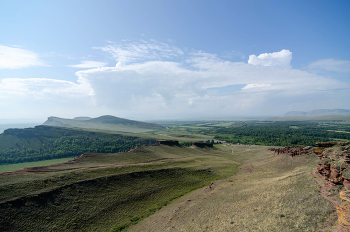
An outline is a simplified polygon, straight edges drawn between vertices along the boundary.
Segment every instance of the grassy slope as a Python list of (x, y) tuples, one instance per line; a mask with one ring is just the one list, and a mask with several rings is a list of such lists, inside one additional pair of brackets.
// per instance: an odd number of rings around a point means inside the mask
[[(20, 173), (0, 176), (1, 180), (0, 189), (2, 202), (17, 197), (23, 197), (19, 200), (3, 204), (0, 208), (0, 226), (3, 231), (21, 230), (50, 231), (109, 231), (113, 228), (119, 228), (135, 223), (151, 214), (174, 199), (191, 191), (209, 184), (213, 180), (230, 176), (234, 174), (238, 165), (230, 154), (219, 149), (199, 149), (162, 146), (144, 147), (129, 153), (103, 154), (96, 156), (90, 156), (73, 163), (47, 167), (44, 171), (62, 170), (57, 172), (36, 174), (32, 173)], [(142, 164), (101, 168), (87, 168), (90, 166), (109, 164), (128, 164), (154, 160), (163, 158), (165, 159)], [(72, 171), (63, 171), (73, 167), (82, 167), (86, 168)], [(49, 190), (60, 187), (55, 190)]]
[[(320, 188), (313, 179), (311, 171), (316, 165), (317, 156), (304, 156), (291, 159), (286, 155), (276, 156), (257, 146), (253, 146), (249, 149), (245, 146), (236, 146), (233, 150), (237, 160), (243, 163), (238, 174), (225, 180), (216, 181), (211, 189), (207, 187), (193, 192), (177, 200), (169, 206), (164, 208), (138, 224), (129, 228), (128, 231), (254, 231), (316, 231), (327, 217), (333, 210), (331, 204), (320, 197), (319, 192)], [(222, 148), (232, 150), (232, 147), (227, 146)]]
[(111, 116), (100, 116), (102, 117), (95, 118), (88, 120), (82, 120), (66, 119), (54, 117), (49, 117), (47, 121), (42, 125), (55, 126), (66, 127), (85, 128), (105, 130), (118, 131), (137, 133), (141, 133), (145, 132), (158, 130), (165, 129), (165, 127), (157, 124), (152, 123), (148, 123), (119, 118)]
[[(144, 147), (129, 153), (107, 154), (88, 156), (76, 162), (42, 168), (41, 170), (50, 173), (19, 173), (11, 175), (0, 176), (1, 201), (23, 196), (19, 201), (0, 205), (0, 226), (3, 231), (23, 230), (40, 231), (107, 231), (125, 228), (129, 231), (303, 231), (314, 231), (322, 223), (332, 210), (331, 205), (319, 196), (319, 188), (309, 171), (315, 167), (317, 157), (313, 156), (296, 157), (292, 159), (285, 155), (275, 156), (263, 146), (230, 146), (220, 145), (213, 149), (199, 149), (162, 146)], [(111, 164), (123, 165), (134, 163), (136, 165), (119, 166), (100, 168), (87, 168), (93, 166)], [(77, 166), (86, 168), (72, 171), (63, 171)], [(39, 193), (61, 186), (45, 195)], [(239, 164), (243, 164), (238, 174), (234, 175)], [(136, 163), (154, 160), (153, 162), (137, 164)], [(212, 180), (217, 180), (209, 189)], [(169, 203), (183, 195), (184, 197)], [(197, 191), (189, 192), (200, 187)]]

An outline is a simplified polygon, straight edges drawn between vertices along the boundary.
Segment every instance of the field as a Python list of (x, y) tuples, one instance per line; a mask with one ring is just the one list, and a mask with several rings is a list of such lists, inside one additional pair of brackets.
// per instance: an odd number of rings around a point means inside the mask
[(22, 169), (28, 167), (41, 166), (45, 165), (49, 165), (57, 163), (65, 162), (73, 159), (75, 157), (69, 157), (67, 158), (55, 159), (39, 161), (35, 162), (31, 162), (12, 164), (8, 164), (0, 165), (0, 174), (1, 172), (5, 172), (12, 171)]

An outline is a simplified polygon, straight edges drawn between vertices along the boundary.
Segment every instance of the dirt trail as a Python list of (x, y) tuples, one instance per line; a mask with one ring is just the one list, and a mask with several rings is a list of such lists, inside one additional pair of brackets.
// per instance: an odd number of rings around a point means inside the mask
[[(340, 203), (327, 196), (326, 197), (326, 193), (328, 193), (326, 186), (322, 184), (322, 181), (318, 179), (320, 177), (314, 172), (316, 171), (312, 170), (312, 175), (317, 178), (314, 179), (321, 188), (320, 193), (321, 196), (325, 199), (331, 202), (335, 210), (336, 210), (337, 206), (339, 206)], [(333, 228), (331, 231), (332, 232), (347, 232), (347, 230), (339, 225), (334, 226), (337, 222), (337, 217), (334, 219), (336, 220), (330, 223), (332, 224), (329, 229)], [(328, 231), (330, 231), (330, 230), (325, 229)], [(334, 214), (336, 214), (335, 211)], [(331, 218), (330, 220), (332, 220)]]
[(319, 176), (318, 177), (314, 170), (312, 170), (312, 175), (316, 177), (315, 180), (321, 188), (320, 193), (321, 196), (325, 199), (331, 202), (334, 208), (336, 209), (337, 206), (339, 206), (339, 202), (338, 202), (327, 196), (326, 197), (326, 193), (328, 193), (327, 189), (318, 178)]

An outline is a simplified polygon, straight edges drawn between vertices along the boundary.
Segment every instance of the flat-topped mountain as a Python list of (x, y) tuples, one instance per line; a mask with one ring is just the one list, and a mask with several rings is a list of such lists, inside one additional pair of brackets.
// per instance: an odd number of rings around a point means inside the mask
[(85, 120), (89, 120), (93, 118), (90, 117), (89, 117), (82, 116), (73, 118), (74, 120), (78, 120), (82, 121)]
[(163, 126), (158, 124), (153, 123), (149, 123), (121, 118), (109, 115), (104, 115), (106, 116), (101, 116), (96, 118), (82, 117), (77, 117), (73, 119), (67, 119), (55, 117), (49, 117), (48, 120), (43, 123), (43, 125), (51, 126), (68, 127), (86, 128), (108, 130), (114, 131), (131, 132), (138, 133), (143, 132), (159, 130), (165, 129), (167, 128)]
[(302, 116), (320, 116), (335, 115), (339, 115), (350, 116), (350, 110), (348, 109), (317, 109), (308, 112), (298, 111), (290, 111), (283, 115), (283, 117), (287, 117)]

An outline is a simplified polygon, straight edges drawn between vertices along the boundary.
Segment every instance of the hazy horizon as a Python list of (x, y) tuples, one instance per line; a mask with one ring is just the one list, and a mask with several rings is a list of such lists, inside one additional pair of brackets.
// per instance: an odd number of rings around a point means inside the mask
[(28, 119), (41, 121), (50, 116), (69, 118), (80, 116), (97, 117), (103, 115), (109, 115), (136, 120), (247, 118), (275, 116), (281, 116), (290, 111), (310, 111), (316, 109), (350, 109), (350, 56), (348, 39), (350, 34), (350, 1), (306, 1), (162, 1), (158, 0), (142, 1), (65, 1), (1, 1), (0, 6), (0, 29), (2, 33), (0, 41), (0, 121), (20, 121), (27, 124)]

